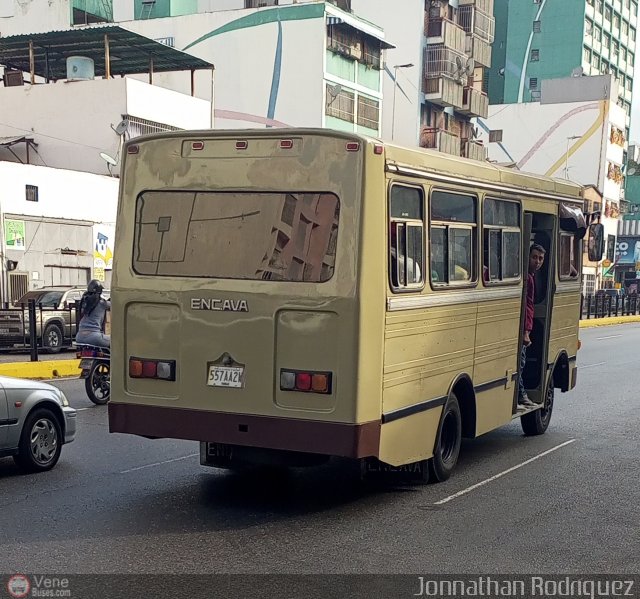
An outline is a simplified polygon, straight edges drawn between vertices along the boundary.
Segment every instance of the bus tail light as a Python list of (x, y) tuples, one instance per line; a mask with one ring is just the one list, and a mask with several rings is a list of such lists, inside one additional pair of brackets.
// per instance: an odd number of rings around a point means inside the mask
[(284, 139), (280, 140), (280, 148), (283, 149), (292, 149), (294, 145), (294, 143), (292, 139)]
[(129, 376), (132, 378), (137, 378), (158, 379), (162, 380), (175, 381), (176, 363), (174, 360), (153, 360), (134, 357), (130, 357), (129, 362)]
[(127, 154), (132, 155), (138, 154), (139, 152), (139, 146), (137, 145), (129, 145), (127, 148)]
[(204, 142), (202, 141), (193, 141), (192, 144), (192, 150), (196, 151), (200, 151), (204, 149)]
[(236, 151), (237, 150), (246, 150), (248, 147), (248, 141), (244, 140), (237, 140), (235, 144)]
[(302, 371), (281, 369), (280, 374), (280, 390), (285, 391), (308, 392), (312, 393), (327, 394), (331, 394), (332, 372), (326, 372)]
[(346, 146), (346, 150), (349, 152), (358, 152), (360, 149), (360, 143), (358, 142), (347, 142)]

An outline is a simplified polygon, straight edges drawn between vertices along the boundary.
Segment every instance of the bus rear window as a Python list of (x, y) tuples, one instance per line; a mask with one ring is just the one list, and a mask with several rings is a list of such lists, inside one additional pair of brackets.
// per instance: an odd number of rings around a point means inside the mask
[(141, 194), (137, 199), (133, 260), (133, 271), (141, 275), (218, 278), (307, 282), (324, 282), (332, 277), (335, 265), (339, 214), (339, 199), (332, 193), (216, 192), (149, 191)]

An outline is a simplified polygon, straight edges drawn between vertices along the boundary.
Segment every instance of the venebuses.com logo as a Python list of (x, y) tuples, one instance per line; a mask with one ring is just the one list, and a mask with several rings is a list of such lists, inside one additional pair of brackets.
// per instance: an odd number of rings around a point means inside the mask
[(7, 580), (6, 587), (10, 596), (16, 599), (23, 599), (29, 595), (31, 588), (31, 584), (29, 578), (22, 574), (14, 574)]

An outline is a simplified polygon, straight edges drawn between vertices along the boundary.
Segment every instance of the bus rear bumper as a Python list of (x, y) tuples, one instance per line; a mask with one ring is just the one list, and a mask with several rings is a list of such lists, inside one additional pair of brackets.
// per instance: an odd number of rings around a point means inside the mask
[(357, 424), (216, 412), (112, 402), (108, 404), (110, 432), (132, 434), (153, 438), (172, 438), (224, 444), (354, 458), (377, 457), (379, 453), (381, 421), (373, 421)]

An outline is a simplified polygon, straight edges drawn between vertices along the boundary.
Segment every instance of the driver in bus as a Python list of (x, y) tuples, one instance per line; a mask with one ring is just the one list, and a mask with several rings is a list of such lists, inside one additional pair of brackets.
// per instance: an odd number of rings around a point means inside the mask
[(525, 318), (522, 349), (521, 347), (520, 363), (519, 392), (518, 404), (529, 407), (536, 405), (529, 398), (524, 387), (523, 376), (527, 358), (527, 349), (531, 344), (531, 332), (533, 328), (534, 318), (535, 292), (535, 273), (539, 271), (544, 262), (546, 251), (541, 245), (535, 243), (530, 247), (528, 273), (526, 284), (526, 295)]
[(102, 325), (104, 321), (106, 312), (111, 306), (110, 302), (102, 298), (103, 286), (98, 280), (91, 280), (88, 285), (87, 290), (83, 295), (80, 304), (80, 313), (81, 317), (76, 338), (76, 343), (80, 345), (91, 345), (104, 348), (110, 348), (110, 336), (102, 333)]

